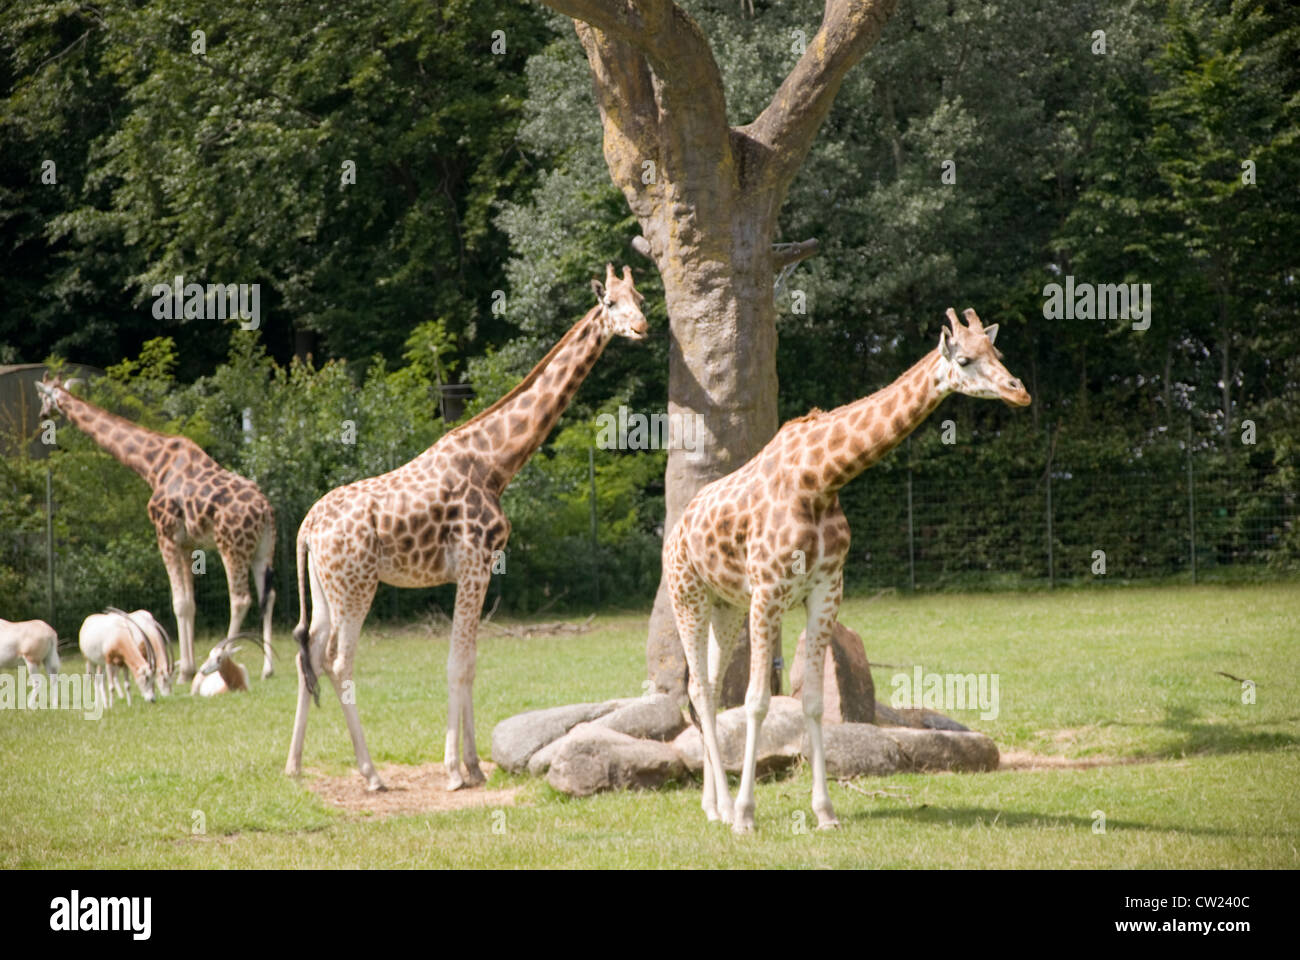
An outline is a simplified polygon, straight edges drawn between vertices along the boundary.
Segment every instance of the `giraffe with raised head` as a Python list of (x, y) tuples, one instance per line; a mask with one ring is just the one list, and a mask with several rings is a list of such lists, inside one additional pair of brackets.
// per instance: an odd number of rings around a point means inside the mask
[[(628, 266), (620, 279), (608, 264), (605, 284), (592, 280), (598, 302), (571, 328), (516, 387), (483, 412), (448, 433), (412, 461), (388, 473), (336, 488), (315, 503), (299, 527), (296, 553), (301, 614), (293, 635), (298, 642), (299, 693), (286, 774), (299, 775), (310, 699), (318, 696), (317, 675), (328, 675), (340, 699), (359, 768), (370, 790), (384, 789), (366, 747), (355, 700), (353, 661), (360, 632), (379, 582), (401, 587), (428, 587), (453, 582), (457, 584), (448, 665), (448, 716), (444, 760), (449, 791), (484, 782), (475, 745), (472, 697), (478, 624), (495, 561), (506, 546), (510, 526), (500, 504), (501, 492), (547, 437), (613, 335), (641, 341), (648, 331)], [(463, 732), (465, 776), (461, 772), (460, 742)]]
[[(938, 346), (890, 385), (862, 399), (825, 413), (818, 410), (786, 423), (760, 452), (736, 471), (700, 489), (664, 542), (663, 563), (677, 628), (687, 660), (689, 696), (699, 719), (704, 748), (703, 808), (708, 819), (731, 822), (734, 832), (745, 833), (754, 829), (754, 786), (758, 735), (769, 704), (769, 666), (772, 653), (780, 650), (782, 617), (791, 606), (802, 601), (807, 609), (807, 662), (802, 701), (812, 753), (812, 804), (820, 828), (838, 827), (827, 789), (822, 733), (824, 655), (840, 605), (850, 530), (838, 501), (838, 491), (906, 438), (950, 393), (1001, 400), (1015, 408), (1030, 404), (1030, 395), (1006, 369), (994, 344), (998, 325), (983, 327), (974, 310), (965, 310), (966, 327), (949, 308), (950, 328), (942, 328)], [(748, 616), (751, 646), (750, 677), (746, 695), (747, 733), (739, 791), (733, 808), (719, 754), (714, 715), (714, 688)]]
[(106, 452), (142, 477), (153, 491), (147, 507), (169, 580), (181, 654), (180, 679), (186, 683), (195, 673), (194, 643), (195, 607), (192, 550), (217, 548), (226, 572), (230, 606), (229, 637), (238, 634), (253, 600), (248, 586), (251, 572), (261, 613), (264, 656), (263, 678), (272, 676), (272, 613), (275, 597), (271, 567), (275, 543), (274, 515), (270, 504), (254, 482), (221, 467), (189, 438), (158, 433), (109, 412), (71, 393), (58, 378), (48, 376), (35, 385), (42, 399), (41, 418), (58, 411)]

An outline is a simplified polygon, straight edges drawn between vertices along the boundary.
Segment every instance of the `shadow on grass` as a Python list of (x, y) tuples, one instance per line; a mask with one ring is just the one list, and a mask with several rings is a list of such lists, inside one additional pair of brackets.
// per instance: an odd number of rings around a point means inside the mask
[[(888, 819), (903, 820), (916, 824), (960, 827), (993, 826), (1030, 829), (1059, 828), (1092, 831), (1094, 821), (1091, 817), (1072, 815), (1057, 815), (999, 810), (981, 807), (931, 806), (869, 810), (840, 815), (841, 819), (869, 822)], [(1108, 833), (1123, 830), (1138, 830), (1148, 832), (1163, 832), (1204, 836), (1233, 836), (1235, 832), (1227, 829), (1204, 827), (1170, 826), (1107, 818), (1104, 824)]]
[(1240, 725), (1199, 721), (1197, 713), (1189, 706), (1174, 706), (1167, 708), (1163, 719), (1154, 723), (1114, 722), (1115, 726), (1137, 727), (1166, 729), (1180, 735), (1184, 739), (1144, 755), (1162, 759), (1176, 759), (1191, 755), (1261, 752), (1285, 749), (1300, 744), (1300, 738), (1290, 734), (1278, 732), (1257, 732), (1249, 730), (1255, 723)]

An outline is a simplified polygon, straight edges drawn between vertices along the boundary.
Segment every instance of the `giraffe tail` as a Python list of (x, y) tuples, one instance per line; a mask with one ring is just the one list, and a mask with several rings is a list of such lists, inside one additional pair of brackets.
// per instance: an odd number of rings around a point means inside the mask
[(308, 628), (309, 614), (307, 601), (306, 582), (308, 555), (307, 541), (301, 529), (296, 544), (296, 559), (300, 617), (293, 631), (293, 637), (299, 646), (302, 680), (318, 707), (320, 698), (319, 684), (312, 665), (310, 651), (310, 637)]
[(274, 585), (274, 572), (272, 567), (269, 563), (263, 573), (261, 588), (259, 592), (259, 613), (264, 613), (273, 606), (276, 596)]

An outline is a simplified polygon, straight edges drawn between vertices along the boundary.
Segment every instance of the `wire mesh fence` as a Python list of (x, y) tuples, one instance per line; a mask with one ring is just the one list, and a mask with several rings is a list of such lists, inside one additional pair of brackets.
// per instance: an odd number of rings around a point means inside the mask
[(933, 457), (906, 458), (897, 468), (862, 479), (860, 489), (847, 488), (842, 497), (853, 531), (853, 548), (845, 573), (850, 585), (920, 589), (991, 589), (1170, 578), (1197, 581), (1250, 579), (1294, 573), (1300, 565), (1300, 495), (1282, 485), (1280, 475), (1250, 462), (1245, 454), (1179, 445), (1119, 470), (1112, 465), (1076, 464), (1058, 455), (1035, 470), (977, 471), (955, 476), (951, 461)]
[[(1094, 455), (1081, 447), (1046, 444), (1037, 452), (997, 450), (1024, 438), (983, 443), (976, 453), (929, 444), (907, 445), (840, 492), (853, 534), (845, 581), (849, 589), (971, 590), (1039, 588), (1095, 582), (1244, 580), (1300, 573), (1300, 497), (1264, 452), (1174, 441), (1146, 448), (1141, 458)], [(44, 519), (0, 539), (0, 591), (17, 599), (5, 618), (45, 617), (70, 636), (83, 616), (109, 602), (128, 609), (143, 607), (170, 619), (171, 598), (150, 530), (135, 540), (117, 539), (91, 556), (62, 544)], [(516, 537), (509, 550), (510, 576), (495, 577), (488, 603), (533, 613), (582, 605), (649, 603), (657, 580), (657, 541), (649, 534), (618, 549), (594, 529), (546, 547), (567, 557), (567, 580), (553, 576), (555, 563), (538, 561), (541, 546)], [(298, 611), (294, 545), (297, 523), (310, 504), (278, 505), (275, 575), (277, 621), (293, 623)], [(225, 573), (216, 551), (207, 551), (194, 578), (199, 630), (208, 633), (224, 632), (230, 615)], [(451, 610), (455, 586), (416, 591), (380, 586), (371, 615), (391, 619), (419, 619), (434, 605)], [(254, 610), (244, 625), (252, 628), (258, 616)]]

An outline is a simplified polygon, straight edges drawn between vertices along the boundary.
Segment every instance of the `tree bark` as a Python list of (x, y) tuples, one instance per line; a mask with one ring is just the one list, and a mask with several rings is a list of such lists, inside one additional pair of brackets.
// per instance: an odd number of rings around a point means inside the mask
[[(820, 29), (768, 105), (751, 124), (733, 129), (728, 125), (721, 76), (706, 38), (696, 23), (671, 0), (543, 0), (550, 7), (572, 18), (590, 65), (604, 132), (603, 149), (612, 180), (624, 193), (662, 277), (671, 333), (668, 410), (671, 422), (696, 425), (690, 449), (670, 449), (666, 474), (666, 533), (701, 487), (741, 466), (764, 446), (777, 429), (776, 341), (772, 242), (783, 200), (847, 73), (879, 36), (897, 0), (827, 0)], [(648, 674), (657, 690), (685, 695), (685, 663), (662, 581), (650, 623), (647, 651)]]

